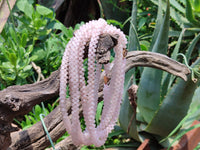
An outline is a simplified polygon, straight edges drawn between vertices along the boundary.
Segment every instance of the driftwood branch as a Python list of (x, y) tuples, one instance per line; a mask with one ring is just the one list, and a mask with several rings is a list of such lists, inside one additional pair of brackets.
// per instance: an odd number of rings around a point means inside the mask
[(13, 118), (17, 116), (26, 114), (31, 111), (32, 107), (48, 99), (52, 99), (58, 96), (59, 90), (59, 70), (54, 72), (53, 72), (51, 76), (48, 78), (42, 81), (33, 84), (29, 84), (21, 86), (17, 85), (15, 86), (11, 86), (1, 91), (0, 92), (0, 116), (1, 116), (0, 120), (3, 121), (8, 122), (12, 122)]
[[(50, 144), (49, 140), (44, 130), (43, 131), (43, 126), (41, 122), (41, 121), (31, 127), (25, 130), (11, 133), (12, 144), (10, 145), (8, 150), (16, 150), (20, 149), (27, 150), (31, 149), (36, 150), (42, 150), (49, 146)], [(44, 118), (44, 122), (48, 130), (53, 142), (54, 142), (62, 136), (66, 131), (66, 130), (62, 121), (62, 116), (58, 106), (49, 114)], [(57, 148), (60, 147), (64, 149), (79, 149), (79, 147), (76, 147), (72, 142), (71, 137), (68, 137), (68, 138), (60, 143), (56, 146)], [(99, 92), (98, 96), (100, 101), (102, 100), (103, 94), (102, 92)], [(70, 107), (67, 108), (69, 115), (71, 115)], [(80, 109), (80, 113), (82, 114), (82, 112)]]
[[(27, 114), (37, 104), (49, 99), (57, 98), (59, 93), (59, 70), (52, 73), (50, 77), (42, 81), (33, 84), (20, 86), (12, 86), (7, 88), (0, 92), (0, 146), (2, 150), (7, 149), (10, 144), (9, 149), (43, 149), (50, 144), (45, 132), (44, 131), (40, 121), (27, 130), (15, 132), (18, 128), (10, 126), (14, 117), (21, 115)], [(185, 80), (187, 79), (186, 75), (190, 73), (189, 69), (184, 65), (173, 60), (164, 55), (150, 52), (137, 51), (133, 51), (128, 53), (126, 57), (127, 61), (126, 72), (133, 67), (140, 66), (147, 67), (151, 67), (158, 68), (173, 74), (182, 78)], [(53, 140), (54, 141), (64, 134), (65, 130), (62, 123), (62, 118), (58, 108), (57, 108), (52, 112), (44, 119), (47, 127)], [(109, 62), (103, 58), (111, 47), (116, 44), (116, 40), (110, 40), (113, 41), (108, 49), (105, 45), (97, 47), (101, 50), (105, 49), (102, 54), (102, 51), (98, 53), (99, 61), (103, 62)], [(10, 135), (11, 132), (14, 132), (11, 136)], [(103, 85), (103, 78), (101, 83)], [(101, 55), (105, 55), (102, 58)], [(102, 88), (99, 91), (101, 92)], [(109, 37), (112, 39), (113, 37)], [(107, 38), (104, 39), (108, 40)]]
[[(23, 150), (28, 149), (26, 150), (30, 149), (41, 150), (46, 148), (50, 143), (46, 134), (40, 121), (33, 126), (29, 128), (26, 130), (21, 131), (12, 133), (11, 135), (12, 143), (9, 148), (10, 150), (23, 149)], [(62, 117), (58, 107), (56, 107), (51, 113), (44, 118), (45, 125), (46, 125), (51, 137), (54, 142), (66, 132), (65, 128), (62, 121)]]
[[(11, 127), (11, 123), (15, 117), (20, 115), (24, 115), (31, 111), (31, 110), (35, 105), (40, 103), (43, 101), (50, 99), (57, 98), (59, 93), (59, 70), (54, 72), (53, 72), (51, 76), (48, 78), (42, 81), (32, 84), (20, 86), (12, 86), (7, 88), (2, 91), (0, 91), (0, 146), (1, 150), (7, 149), (7, 147), (11, 144), (11, 140), (10, 133), (15, 131), (18, 129), (15, 127)], [(98, 42), (97, 51), (98, 57), (99, 55), (98, 61), (102, 63), (107, 62), (109, 62), (105, 59), (101, 59), (104, 58), (101, 56), (105, 55), (105, 53), (109, 52), (109, 50), (117, 44), (116, 41), (117, 39), (107, 34), (105, 34), (100, 36), (100, 38)], [(87, 47), (86, 45), (85, 52), (86, 57), (87, 55)], [(29, 136), (29, 132), (27, 132), (27, 136)], [(30, 137), (25, 137), (26, 140)], [(37, 142), (40, 144), (41, 140)], [(17, 140), (17, 138), (14, 139)]]
[[(74, 145), (70, 136), (66, 137), (66, 138), (55, 145), (55, 149), (62, 150), (80, 150), (81, 148), (81, 146), (78, 147)], [(47, 150), (53, 150), (53, 148), (46, 148), (48, 149), (44, 149)]]
[(190, 71), (187, 66), (176, 61), (162, 54), (152, 52), (142, 51), (131, 51), (133, 52), (128, 52), (127, 57), (126, 55), (127, 62), (125, 71), (127, 72), (129, 70), (134, 67), (140, 66), (141, 67), (150, 67), (159, 69), (170, 73), (176, 76), (180, 77), (186, 81), (187, 80), (187, 76), (190, 72)]

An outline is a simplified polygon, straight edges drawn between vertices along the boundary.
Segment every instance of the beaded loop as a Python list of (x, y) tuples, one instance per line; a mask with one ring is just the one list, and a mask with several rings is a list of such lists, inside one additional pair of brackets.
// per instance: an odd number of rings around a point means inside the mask
[[(106, 140), (108, 135), (114, 127), (116, 121), (119, 114), (121, 100), (123, 91), (125, 67), (125, 60), (123, 57), (123, 48), (126, 48), (127, 41), (122, 31), (111, 25), (108, 25), (104, 19), (100, 19), (91, 21), (82, 26), (74, 33), (74, 37), (70, 40), (66, 47), (63, 57), (61, 66), (60, 77), (60, 110), (63, 116), (63, 121), (67, 131), (71, 135), (73, 143), (77, 145), (89, 145), (93, 144), (98, 147), (104, 144)], [(97, 106), (98, 98), (98, 94), (99, 82), (102, 66), (101, 64), (96, 63), (96, 50), (99, 38), (101, 34), (109, 34), (112, 36), (119, 35), (118, 44), (114, 48), (115, 55), (114, 64), (111, 69), (111, 64), (105, 65), (105, 71), (111, 70), (111, 76), (110, 85), (104, 85), (103, 91), (104, 97), (104, 105), (101, 118), (101, 122), (97, 127), (95, 124), (95, 118)], [(85, 81), (83, 63), (83, 58), (85, 45), (89, 40), (88, 63), (88, 84), (86, 85)], [(80, 124), (79, 115), (79, 108), (81, 104), (83, 109), (83, 114), (86, 126), (85, 131), (82, 131)], [(72, 105), (72, 115), (70, 119), (66, 109), (68, 105)], [(66, 92), (67, 84), (69, 85), (70, 97), (67, 102), (66, 96)]]

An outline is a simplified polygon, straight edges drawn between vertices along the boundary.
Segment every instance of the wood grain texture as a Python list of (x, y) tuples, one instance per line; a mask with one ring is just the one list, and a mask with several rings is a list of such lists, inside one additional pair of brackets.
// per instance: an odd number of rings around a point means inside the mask
[[(0, 146), (2, 150), (7, 149), (10, 144), (9, 150), (22, 149), (43, 149), (49, 146), (50, 144), (45, 132), (44, 131), (41, 122), (39, 122), (34, 125), (26, 130), (22, 131), (14, 132), (19, 128), (10, 126), (12, 121), (14, 117), (27, 114), (37, 104), (49, 99), (57, 98), (59, 94), (59, 69), (58, 71), (53, 72), (49, 78), (33, 84), (29, 84), (21, 86), (12, 86), (0, 91)], [(151, 67), (163, 70), (173, 74), (182, 78), (185, 80), (187, 79), (187, 75), (191, 72), (186, 66), (164, 55), (156, 53), (151, 52), (137, 51), (128, 52), (126, 57), (127, 61), (126, 68), (126, 72), (133, 67), (139, 66), (146, 67)], [(58, 107), (47, 116), (46, 116), (44, 120), (53, 141), (55, 141), (65, 133), (65, 129), (62, 122), (62, 118)], [(103, 79), (105, 75), (101, 75), (101, 81), (99, 87), (99, 98), (102, 99), (102, 88), (104, 83)], [(112, 46), (108, 44), (109, 49), (113, 47), (113, 43), (111, 42)], [(109, 52), (110, 49), (105, 50)], [(12, 131), (13, 133), (9, 136)], [(103, 48), (105, 49), (105, 44)], [(102, 50), (100, 46), (100, 50)]]

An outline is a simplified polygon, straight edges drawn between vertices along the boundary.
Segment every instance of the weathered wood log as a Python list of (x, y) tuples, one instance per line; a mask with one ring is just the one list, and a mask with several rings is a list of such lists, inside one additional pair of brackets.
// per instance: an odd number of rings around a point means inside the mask
[[(67, 137), (55, 145), (55, 149), (62, 150), (80, 150), (81, 148), (81, 146), (78, 146), (78, 147), (74, 145), (70, 136), (68, 137)], [(53, 150), (53, 148), (46, 148), (48, 149), (44, 149), (47, 150)]]
[[(1, 150), (6, 149), (11, 143), (10, 133), (15, 131), (18, 129), (15, 127), (11, 127), (11, 121), (12, 123), (14, 117), (21, 115), (24, 115), (31, 111), (31, 110), (35, 105), (40, 103), (45, 100), (50, 99), (57, 98), (59, 93), (59, 70), (53, 73), (50, 77), (40, 82), (39, 82), (32, 84), (20, 86), (12, 86), (7, 88), (2, 91), (0, 91), (0, 146)], [(105, 59), (102, 59), (101, 55), (102, 55), (107, 52), (113, 47), (117, 44), (116, 41), (115, 37), (113, 37), (108, 34), (105, 34), (100, 36), (100, 38), (98, 42), (97, 51), (99, 57), (99, 61), (102, 62), (101, 59), (105, 61)], [(87, 47), (86, 45), (85, 52), (85, 57), (87, 57)], [(101, 51), (102, 49), (104, 52), (103, 54)]]
[(12, 122), (13, 118), (17, 116), (26, 114), (31, 111), (32, 107), (40, 103), (45, 100), (50, 99), (56, 98), (58, 96), (59, 90), (59, 70), (53, 72), (50, 77), (42, 81), (32, 84), (28, 84), (20, 86), (19, 85), (11, 86), (1, 91), (0, 92), (0, 117), (1, 115), (0, 121), (8, 122)]
[[(50, 143), (46, 134), (40, 121), (33, 126), (29, 128), (26, 130), (21, 131), (12, 133), (11, 135), (12, 143), (9, 148), (9, 150), (19, 150), (21, 149), (26, 150), (31, 149), (40, 150), (45, 149), (48, 145), (49, 147)], [(62, 121), (62, 117), (58, 107), (56, 107), (51, 113), (44, 118), (44, 121), (47, 128), (53, 141), (55, 141), (66, 132), (65, 128)]]
[[(10, 126), (12, 121), (14, 117), (21, 115), (27, 114), (35, 105), (40, 103), (48, 99), (57, 98), (59, 93), (59, 70), (52, 73), (50, 77), (42, 81), (32, 84), (20, 86), (12, 86), (7, 88), (0, 92), (0, 146), (2, 150), (7, 149), (11, 142), (10, 133), (16, 131), (18, 128)], [(182, 78), (185, 80), (188, 79), (186, 75), (190, 73), (190, 70), (184, 65), (178, 62), (171, 59), (164, 55), (150, 52), (138, 51), (132, 51), (127, 54), (126, 59), (127, 59), (126, 72), (133, 67), (140, 66), (147, 67), (151, 67), (163, 70), (173, 74)], [(37, 123), (32, 127), (24, 131), (20, 131), (12, 134), (12, 142), (11, 149), (21, 149), (21, 147), (18, 148), (17, 145), (22, 146), (21, 142), (22, 144), (30, 146), (26, 148), (38, 148), (48, 146), (49, 143), (42, 128), (41, 123)], [(117, 44), (116, 38), (109, 36), (102, 35), (98, 43), (102, 43), (97, 47), (99, 62), (104, 63), (108, 62), (104, 56), (113, 46)], [(49, 114), (46, 120), (47, 124), (50, 122), (54, 123), (54, 126), (48, 128), (50, 131), (57, 128), (56, 120), (52, 121), (56, 118), (61, 122), (61, 117), (58, 117), (59, 114), (54, 112), (58, 111), (58, 107), (56, 110)], [(55, 132), (51, 132), (52, 136), (56, 135), (56, 138), (52, 138), (54, 139), (58, 138), (63, 134), (62, 128), (60, 128), (58, 133), (61, 132), (62, 134), (56, 134)], [(34, 138), (35, 136), (43, 132), (39, 140)], [(103, 86), (103, 80), (102, 78), (99, 91), (101, 91)], [(26, 135), (22, 138), (27, 140), (24, 142), (21, 141), (22, 135)], [(112, 39), (109, 44), (107, 39)], [(33, 141), (37, 141), (34, 145)], [(52, 115), (53, 112), (56, 115)], [(84, 52), (87, 54), (87, 51)], [(50, 126), (53, 126), (51, 123)], [(41, 143), (45, 143), (44, 145)]]
[[(41, 121), (35, 124), (31, 127), (25, 130), (11, 133), (11, 137), (12, 141), (10, 146), (9, 146), (8, 150), (22, 150), (20, 149), (27, 150), (31, 149), (36, 150), (42, 150), (49, 146), (50, 144), (49, 140), (43, 128)], [(44, 118), (44, 122), (50, 135), (53, 142), (54, 142), (62, 136), (66, 131), (66, 130), (62, 121), (62, 115), (59, 109), (59, 106), (58, 106), (50, 113)], [(69, 147), (66, 149), (78, 149), (78, 147), (74, 145), (73, 144), (70, 137), (62, 143), (56, 146), (67, 148), (65, 147)], [(97, 100), (101, 101), (103, 96), (103, 93), (101, 92), (100, 91), (98, 95), (99, 99)], [(67, 107), (68, 111), (69, 109), (68, 114), (71, 115), (71, 110), (69, 106)], [(80, 109), (80, 115), (82, 115), (82, 111)]]
[(185, 65), (178, 62), (162, 54), (158, 53), (151, 52), (145, 51), (131, 51), (130, 53), (129, 51), (126, 57), (127, 61), (126, 68), (126, 72), (132, 68), (135, 67), (139, 66), (156, 68), (170, 73), (176, 76), (180, 77), (184, 80), (187, 80), (187, 76), (190, 72), (190, 70)]
[(59, 70), (54, 72), (53, 72), (51, 76), (43, 81), (32, 84), (20, 86), (12, 86), (7, 88), (2, 91), (0, 91), (0, 144), (1, 150), (7, 149), (7, 148), (11, 143), (10, 133), (17, 130), (17, 128), (11, 126), (11, 123), (15, 117), (20, 115), (24, 115), (31, 111), (31, 110), (35, 105), (40, 103), (43, 101), (57, 97), (59, 90)]

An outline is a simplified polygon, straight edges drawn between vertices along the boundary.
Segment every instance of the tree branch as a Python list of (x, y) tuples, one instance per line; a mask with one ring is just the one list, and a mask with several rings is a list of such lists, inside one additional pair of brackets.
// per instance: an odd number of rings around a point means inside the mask
[[(13, 133), (10, 138), (10, 133), (17, 130), (17, 128), (10, 125), (14, 117), (27, 114), (35, 105), (40, 103), (48, 99), (57, 98), (59, 93), (59, 70), (52, 73), (52, 75), (48, 78), (39, 82), (32, 84), (20, 86), (12, 86), (7, 88), (0, 92), (0, 146), (2, 150), (7, 149), (9, 144), (11, 149), (24, 149), (28, 148), (33, 149), (38, 149), (47, 147), (50, 144), (47, 138), (42, 126), (40, 122), (34, 125), (30, 128), (26, 130)], [(164, 55), (156, 53), (140, 51), (133, 51), (127, 53), (126, 60), (127, 58), (126, 72), (132, 68), (138, 66), (147, 67), (151, 67), (163, 70), (173, 74), (182, 78), (185, 80), (188, 79), (186, 75), (190, 73), (190, 70), (184, 65), (176, 61), (171, 59)], [(52, 112), (44, 119), (47, 127), (53, 140), (54, 141), (64, 134), (65, 130), (62, 123), (62, 118), (58, 108), (57, 108)], [(105, 59), (100, 56), (103, 63), (106, 62)], [(104, 46), (105, 52), (109, 50)], [(116, 44), (113, 40), (112, 46)], [(102, 50), (100, 46), (98, 50)], [(106, 54), (102, 52), (98, 54)], [(101, 92), (102, 88), (98, 91)], [(11, 139), (12, 137), (12, 144), (11, 144)], [(100, 83), (103, 84), (103, 82)]]
[(131, 51), (130, 53), (129, 51), (126, 57), (127, 61), (125, 72), (128, 72), (131, 68), (139, 66), (142, 67), (151, 67), (163, 70), (181, 78), (186, 81), (187, 80), (187, 76), (190, 72), (189, 68), (183, 64), (180, 63), (162, 54), (158, 53), (151, 52), (145, 51)]

